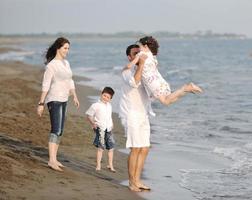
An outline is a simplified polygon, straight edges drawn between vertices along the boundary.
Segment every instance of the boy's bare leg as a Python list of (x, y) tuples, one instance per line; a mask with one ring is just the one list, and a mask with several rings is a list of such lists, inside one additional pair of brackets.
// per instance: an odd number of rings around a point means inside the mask
[(136, 186), (141, 189), (150, 190), (150, 188), (146, 186), (142, 183), (140, 179), (144, 165), (145, 161), (149, 151), (149, 147), (144, 147), (140, 150), (137, 161), (137, 165), (135, 173), (136, 181)]
[(101, 170), (101, 163), (103, 151), (103, 149), (99, 148), (97, 148), (97, 160), (96, 169), (97, 171)]
[(109, 150), (108, 151), (108, 166), (107, 167), (111, 170), (109, 171), (115, 172), (116, 172), (116, 171), (113, 166), (113, 155), (114, 151), (115, 150), (111, 149)]
[(140, 152), (140, 148), (131, 148), (131, 151), (128, 157), (128, 167), (129, 183), (129, 189), (133, 191), (139, 192), (141, 191), (136, 185), (136, 179), (135, 175), (137, 162), (139, 153)]
[(49, 159), (48, 166), (55, 170), (59, 171), (63, 171), (57, 164), (56, 160), (57, 144), (55, 143), (50, 142), (48, 143), (49, 153)]

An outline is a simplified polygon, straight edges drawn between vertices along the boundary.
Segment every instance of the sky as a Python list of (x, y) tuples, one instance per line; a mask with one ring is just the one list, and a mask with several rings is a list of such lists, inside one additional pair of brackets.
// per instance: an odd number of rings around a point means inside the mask
[(217, 33), (231, 33), (244, 34), (252, 38), (252, 0), (0, 0), (0, 34), (51, 33), (63, 32), (74, 33), (112, 33), (126, 31), (141, 31), (145, 33), (149, 33), (157, 31), (166, 31), (186, 33), (193, 33), (200, 30), (202, 31), (211, 30)]

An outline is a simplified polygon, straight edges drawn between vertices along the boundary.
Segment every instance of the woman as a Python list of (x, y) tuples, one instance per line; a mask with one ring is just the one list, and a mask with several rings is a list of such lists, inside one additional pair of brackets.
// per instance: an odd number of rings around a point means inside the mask
[(175, 102), (181, 97), (185, 95), (185, 94), (189, 92), (196, 93), (201, 93), (202, 89), (196, 85), (192, 83), (187, 84), (183, 86), (179, 89), (173, 92), (172, 93), (169, 84), (164, 79), (159, 72), (157, 66), (158, 62), (157, 61), (156, 56), (158, 52), (159, 45), (156, 39), (151, 36), (147, 36), (142, 38), (138, 41), (138, 44), (140, 48), (140, 53), (135, 57), (136, 58), (125, 67), (130, 68), (138, 63), (139, 58), (141, 54), (144, 54), (148, 57), (145, 61), (144, 66), (142, 72), (142, 81), (147, 92), (150, 97), (157, 99), (162, 103), (165, 105), (168, 105)]
[(61, 167), (65, 167), (57, 160), (57, 153), (61, 137), (63, 132), (66, 110), (67, 103), (69, 95), (73, 95), (73, 98), (75, 106), (79, 107), (79, 102), (76, 94), (75, 89), (74, 83), (72, 79), (72, 72), (68, 61), (65, 59), (69, 51), (70, 42), (66, 38), (60, 37), (48, 48), (45, 58), (46, 69), (44, 73), (43, 81), (42, 86), (42, 91), (39, 103), (38, 102), (37, 112), (40, 118), (44, 110), (44, 106), (46, 103), (50, 114), (51, 130), (49, 136), (49, 141), (48, 145), (49, 151), (49, 157), (48, 166), (55, 170), (59, 171), (63, 171)]

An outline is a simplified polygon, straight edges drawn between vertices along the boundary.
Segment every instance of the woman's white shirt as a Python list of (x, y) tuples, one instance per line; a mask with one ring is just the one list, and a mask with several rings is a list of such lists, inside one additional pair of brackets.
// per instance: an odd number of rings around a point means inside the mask
[(74, 82), (72, 79), (72, 73), (69, 62), (66, 60), (60, 60), (54, 59), (48, 63), (45, 70), (42, 85), (42, 91), (44, 92), (48, 92), (45, 100), (45, 104), (51, 101), (57, 101), (64, 102), (68, 101), (68, 98), (70, 94), (70, 89), (75, 89)]

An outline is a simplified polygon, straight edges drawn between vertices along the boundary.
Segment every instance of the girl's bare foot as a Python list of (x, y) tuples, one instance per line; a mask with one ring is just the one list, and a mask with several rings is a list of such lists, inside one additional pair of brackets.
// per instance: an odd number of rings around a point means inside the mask
[(195, 92), (202, 93), (203, 91), (201, 88), (193, 83), (190, 83), (190, 84), (192, 87), (193, 88), (193, 92)]
[(184, 87), (185, 92), (200, 93), (202, 93), (203, 92), (201, 88), (193, 83), (189, 83), (190, 84), (186, 84)]
[(48, 165), (51, 169), (62, 172), (63, 170), (55, 163), (48, 162)]

